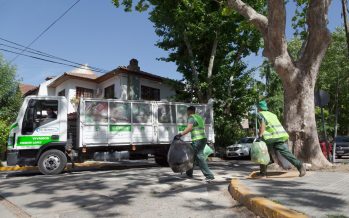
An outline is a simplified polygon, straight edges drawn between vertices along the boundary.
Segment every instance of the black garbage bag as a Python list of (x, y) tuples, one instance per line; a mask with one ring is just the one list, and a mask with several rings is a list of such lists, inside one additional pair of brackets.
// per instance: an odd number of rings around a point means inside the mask
[(179, 139), (179, 140), (174, 139), (169, 149), (167, 157), (167, 160), (171, 168), (175, 173), (184, 172), (192, 168), (193, 168), (194, 158), (194, 151), (191, 145)]

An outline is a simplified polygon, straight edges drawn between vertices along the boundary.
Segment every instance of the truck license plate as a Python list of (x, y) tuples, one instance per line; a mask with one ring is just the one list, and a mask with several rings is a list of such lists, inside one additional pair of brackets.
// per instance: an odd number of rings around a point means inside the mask
[(344, 153), (344, 151), (337, 151), (337, 153), (341, 153), (340, 154)]

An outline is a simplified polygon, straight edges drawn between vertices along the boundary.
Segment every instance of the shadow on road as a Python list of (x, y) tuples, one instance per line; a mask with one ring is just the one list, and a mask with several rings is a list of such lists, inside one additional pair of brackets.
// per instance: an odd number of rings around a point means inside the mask
[[(126, 206), (139, 206), (140, 201), (139, 197), (141, 192), (149, 192), (156, 198), (167, 199), (181, 193), (195, 193), (202, 192), (203, 188), (206, 192), (219, 191), (223, 187), (225, 191), (232, 177), (232, 172), (237, 173), (243, 172), (246, 174), (252, 171), (253, 166), (247, 162), (233, 161), (227, 162), (210, 162), (210, 167), (224, 179), (208, 185), (200, 180), (190, 180), (177, 174), (172, 173), (169, 168), (161, 168), (154, 164), (127, 166), (112, 166), (95, 169), (84, 169), (71, 171), (58, 175), (51, 176), (43, 175), (37, 172), (22, 172), (10, 173), (0, 184), (0, 195), (6, 198), (22, 207), (31, 214), (35, 213), (39, 214), (62, 207), (69, 205), (68, 209), (73, 207), (85, 211), (94, 216), (120, 216), (124, 215), (119, 209)], [(222, 209), (223, 206), (213, 200), (200, 198), (189, 204), (182, 205), (195, 210), (215, 210)], [(201, 174), (197, 168), (194, 172)]]

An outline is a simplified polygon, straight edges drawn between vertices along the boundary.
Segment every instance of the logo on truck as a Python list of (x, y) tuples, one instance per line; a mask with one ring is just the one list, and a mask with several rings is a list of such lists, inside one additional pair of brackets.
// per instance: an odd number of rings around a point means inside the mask
[(58, 139), (52, 139), (51, 136), (19, 136), (18, 139), (17, 146), (41, 146), (48, 143), (55, 141), (58, 141)]

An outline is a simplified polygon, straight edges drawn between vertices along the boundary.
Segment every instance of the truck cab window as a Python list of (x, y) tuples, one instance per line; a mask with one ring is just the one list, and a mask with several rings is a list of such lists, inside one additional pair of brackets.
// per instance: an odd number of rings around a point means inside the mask
[(53, 121), (57, 119), (58, 109), (58, 100), (38, 100), (32, 99), (28, 104), (25, 115), (23, 119), (22, 128), (22, 134), (25, 135), (32, 135), (36, 128), (37, 128)]

